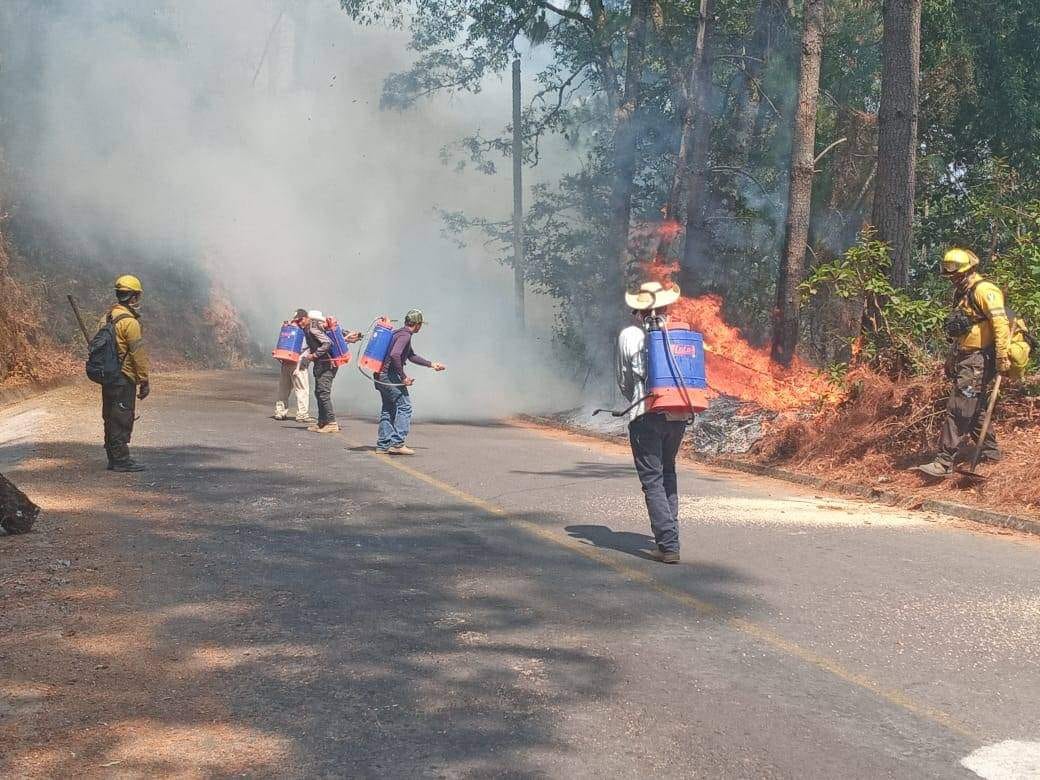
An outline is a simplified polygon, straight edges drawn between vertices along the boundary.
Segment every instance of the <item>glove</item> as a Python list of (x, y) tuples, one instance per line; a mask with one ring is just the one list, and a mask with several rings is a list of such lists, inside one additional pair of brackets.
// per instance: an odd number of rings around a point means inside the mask
[(996, 362), (996, 366), (998, 373), (1005, 375), (1009, 374), (1011, 370), (1011, 362), (1010, 357), (1005, 355), (1006, 356), (998, 356)]
[(150, 386), (148, 381), (142, 381), (139, 386), (138, 397), (141, 401), (147, 398), (150, 393)]

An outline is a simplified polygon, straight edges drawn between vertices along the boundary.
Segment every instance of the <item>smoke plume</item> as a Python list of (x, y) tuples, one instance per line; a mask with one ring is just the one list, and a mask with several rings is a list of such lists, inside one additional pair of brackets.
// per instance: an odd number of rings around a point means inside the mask
[[(509, 122), (509, 84), (492, 79), (477, 96), (433, 100), (405, 113), (379, 111), (379, 97), (385, 75), (408, 65), (407, 37), (399, 32), (355, 26), (332, 0), (49, 0), (9, 0), (0, 16), (4, 61), (0, 98), (7, 163), (22, 198), (38, 217), (56, 227), (73, 252), (111, 249), (111, 274), (138, 271), (147, 285), (149, 263), (178, 257), (197, 265), (227, 288), (259, 338), (274, 338), (281, 320), (299, 306), (337, 316), (346, 327), (362, 329), (381, 313), (399, 319), (412, 306), (424, 309), (429, 324), (414, 344), (420, 353), (448, 364), (450, 373), (434, 376), (416, 368), (418, 412), (441, 417), (484, 417), (564, 406), (572, 399), (564, 371), (552, 363), (545, 301), (526, 336), (516, 332), (512, 317), (511, 272), (496, 265), (479, 246), (461, 250), (441, 237), (435, 206), (501, 218), (512, 209), (509, 178), (456, 173), (439, 162), (441, 146), (477, 128), (498, 129)], [(378, 398), (351, 367), (338, 380), (337, 397), (355, 411), (370, 413)]]

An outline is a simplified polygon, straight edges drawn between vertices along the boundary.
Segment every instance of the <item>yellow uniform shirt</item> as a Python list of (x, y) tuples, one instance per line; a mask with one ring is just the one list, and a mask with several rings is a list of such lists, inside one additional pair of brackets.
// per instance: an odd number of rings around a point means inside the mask
[(974, 308), (966, 296), (962, 296), (959, 306), (970, 319), (975, 320), (981, 315), (985, 316), (984, 320), (974, 323), (969, 331), (957, 341), (958, 351), (970, 351), (994, 347), (998, 361), (1007, 357), (1011, 339), (1009, 322), (1006, 311), (1003, 293), (997, 285), (985, 280), (978, 274), (973, 274), (967, 281), (968, 290), (975, 286), (972, 295), (976, 304)]
[(135, 383), (139, 384), (148, 380), (149, 374), (149, 361), (147, 351), (144, 346), (142, 328), (138, 315), (124, 305), (116, 305), (111, 310), (106, 320), (102, 320), (101, 327), (107, 321), (126, 314), (131, 315), (118, 321), (114, 326), (116, 338), (117, 351), (123, 366), (123, 372), (126, 377)]

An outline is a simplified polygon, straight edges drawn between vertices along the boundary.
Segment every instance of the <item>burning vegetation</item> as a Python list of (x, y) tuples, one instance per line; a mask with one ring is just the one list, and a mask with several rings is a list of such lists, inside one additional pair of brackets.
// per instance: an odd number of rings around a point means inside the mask
[[(728, 396), (752, 403), (774, 412), (815, 406), (837, 400), (837, 393), (825, 375), (797, 357), (788, 368), (773, 361), (767, 348), (752, 346), (739, 328), (727, 323), (723, 315), (723, 298), (717, 294), (705, 294), (697, 297), (684, 296), (670, 308), (672, 318), (687, 323), (704, 335), (709, 388), (717, 395)], [(643, 265), (648, 277), (670, 287), (679, 265), (655, 261)]]

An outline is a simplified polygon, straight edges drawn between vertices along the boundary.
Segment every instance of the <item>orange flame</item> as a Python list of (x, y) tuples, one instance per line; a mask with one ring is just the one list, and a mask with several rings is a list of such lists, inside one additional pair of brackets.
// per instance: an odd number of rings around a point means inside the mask
[[(712, 391), (755, 403), (770, 410), (780, 411), (804, 407), (833, 397), (834, 389), (825, 376), (797, 358), (786, 368), (773, 361), (767, 348), (755, 347), (748, 343), (739, 329), (727, 323), (722, 314), (723, 299), (719, 295), (710, 294), (693, 298), (684, 296), (668, 309), (671, 319), (685, 322), (704, 335), (708, 382)], [(676, 263), (650, 261), (642, 265), (650, 279), (669, 287), (674, 286), (672, 278), (679, 268)]]

